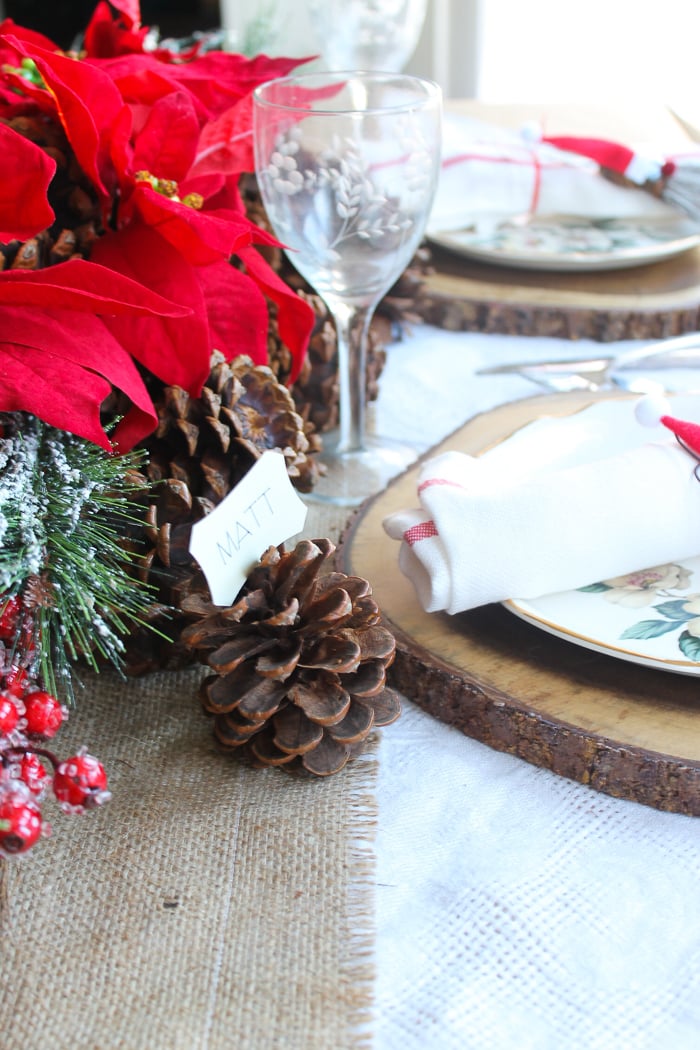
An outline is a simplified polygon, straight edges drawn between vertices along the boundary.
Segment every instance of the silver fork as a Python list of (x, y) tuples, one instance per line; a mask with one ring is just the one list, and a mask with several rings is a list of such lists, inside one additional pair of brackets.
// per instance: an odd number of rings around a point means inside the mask
[(518, 362), (487, 367), (476, 371), (478, 375), (516, 374), (546, 389), (560, 392), (579, 391), (595, 391), (603, 389), (618, 388), (639, 393), (660, 392), (664, 383), (645, 377), (625, 374), (625, 370), (643, 369), (647, 371), (659, 371), (677, 368), (700, 368), (700, 332), (687, 335), (612, 355), (574, 360), (555, 360), (535, 362)]

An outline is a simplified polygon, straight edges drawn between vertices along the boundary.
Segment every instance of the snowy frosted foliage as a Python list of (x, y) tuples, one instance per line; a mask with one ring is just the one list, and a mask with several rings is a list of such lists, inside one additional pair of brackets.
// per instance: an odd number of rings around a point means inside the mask
[(24, 596), (29, 582), (40, 577), (46, 598), (32, 613), (34, 658), (48, 687), (60, 683), (70, 695), (71, 664), (79, 655), (95, 667), (97, 654), (118, 665), (123, 647), (122, 639), (134, 620), (139, 620), (150, 602), (149, 591), (128, 572), (131, 558), (119, 543), (127, 526), (141, 520), (141, 509), (134, 504), (127, 472), (139, 463), (137, 456), (111, 456), (92, 443), (48, 426), (35, 417), (22, 413), (0, 414), (0, 592)]

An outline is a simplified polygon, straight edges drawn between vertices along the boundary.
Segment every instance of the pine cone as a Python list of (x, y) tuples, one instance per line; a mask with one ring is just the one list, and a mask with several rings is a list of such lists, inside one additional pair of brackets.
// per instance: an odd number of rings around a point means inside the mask
[[(318, 437), (306, 438), (305, 424), (295, 411), (289, 391), (278, 383), (270, 369), (242, 357), (229, 364), (216, 352), (212, 358), (212, 372), (199, 398), (192, 398), (181, 387), (168, 387), (150, 378), (151, 392), (159, 414), (159, 428), (142, 443), (149, 457), (144, 473), (144, 496), (134, 499), (144, 507), (144, 519), (124, 539), (124, 546), (138, 556), (139, 576), (154, 587), (151, 626), (132, 631), (125, 641), (125, 670), (134, 676), (161, 668), (177, 668), (192, 662), (192, 651), (179, 643), (179, 634), (185, 622), (179, 608), (186, 595), (206, 589), (204, 578), (188, 550), (192, 526), (217, 506), (267, 449), (278, 448), (283, 452), (291, 482), (302, 491), (310, 490), (320, 472), (314, 458)], [(151, 629), (155, 626), (164, 638)]]
[(171, 477), (185, 482), (193, 495), (219, 503), (265, 451), (276, 448), (284, 453), (289, 478), (299, 491), (310, 492), (318, 477), (319, 469), (313, 455), (320, 446), (311, 429), (297, 413), (291, 395), (267, 366), (254, 366), (249, 358), (239, 357), (230, 363), (216, 350), (213, 355), (210, 375), (199, 397), (193, 398), (179, 386), (163, 386), (151, 378), (150, 389), (159, 417), (158, 429), (143, 442), (150, 459), (149, 477), (154, 480)]
[(229, 608), (214, 607), (194, 597), (184, 602), (185, 611), (200, 618), (183, 631), (182, 638), (214, 672), (203, 681), (200, 697), (204, 709), (214, 716), (214, 734), (223, 750), (245, 749), (262, 765), (301, 768), (320, 777), (339, 771), (364, 742), (373, 727), (391, 724), (401, 714), (397, 692), (386, 686), (386, 670), (395, 655), (395, 639), (380, 623), (380, 615), (368, 581), (333, 571), (323, 576), (319, 572), (335, 549), (330, 540), (301, 541), (291, 553), (271, 546), (251, 574), (236, 603)]

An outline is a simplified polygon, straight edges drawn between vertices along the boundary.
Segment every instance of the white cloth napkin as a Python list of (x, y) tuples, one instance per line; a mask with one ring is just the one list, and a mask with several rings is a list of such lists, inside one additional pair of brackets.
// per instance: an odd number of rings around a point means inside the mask
[(520, 131), (499, 128), (463, 115), (446, 113), (443, 128), (443, 151), (440, 178), (430, 220), (430, 232), (451, 231), (473, 224), (479, 232), (487, 232), (497, 222), (520, 216), (571, 216), (591, 219), (678, 218), (679, 212), (672, 206), (642, 189), (623, 187), (603, 176), (596, 162), (536, 141), (531, 141)]
[(647, 442), (616, 455), (559, 469), (548, 467), (524, 477), (502, 452), (505, 446), (477, 458), (457, 452), (446, 452), (426, 462), (418, 476), (419, 507), (399, 511), (384, 520), (385, 531), (400, 542), (399, 567), (412, 581), (423, 607), (429, 612), (445, 610), (451, 614), (493, 602), (511, 599), (530, 599), (569, 590), (666, 563), (693, 557), (700, 553), (700, 484), (693, 474), (695, 460), (672, 438), (665, 441)]

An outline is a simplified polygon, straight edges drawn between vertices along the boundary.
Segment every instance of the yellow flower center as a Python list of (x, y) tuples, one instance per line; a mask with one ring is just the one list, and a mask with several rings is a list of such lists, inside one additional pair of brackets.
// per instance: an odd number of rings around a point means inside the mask
[(181, 199), (179, 196), (179, 188), (178, 183), (174, 180), (160, 178), (143, 169), (135, 174), (135, 178), (137, 182), (145, 182), (158, 193), (170, 199), (183, 204), (196, 210), (201, 209), (204, 202), (203, 197), (197, 193), (191, 193), (187, 194)]

